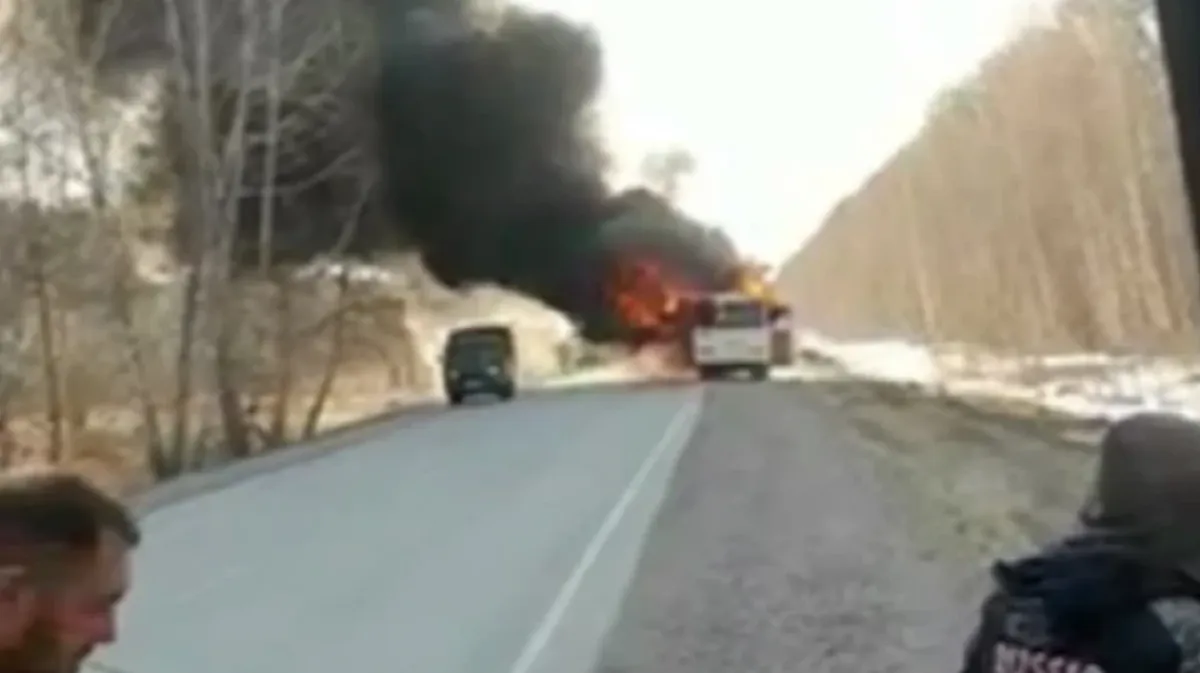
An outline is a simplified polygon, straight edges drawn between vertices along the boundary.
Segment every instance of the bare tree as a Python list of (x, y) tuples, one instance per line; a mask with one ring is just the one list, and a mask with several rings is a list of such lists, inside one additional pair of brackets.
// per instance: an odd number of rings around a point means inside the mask
[(834, 334), (870, 335), (897, 332), (1027, 353), (1081, 349), (1150, 352), (1193, 351), (1198, 329), (1195, 268), (1174, 151), (1169, 112), (1139, 4), (1073, 0), (1060, 4), (1055, 22), (1031, 26), (984, 61), (975, 75), (949, 90), (931, 105), (922, 131), (831, 211), (820, 232), (783, 269), (780, 283), (797, 308), (797, 317)]
[[(46, 422), (48, 426), (49, 460), (60, 461), (67, 446), (61, 375), (59, 369), (59, 337), (55, 322), (55, 296), (51, 278), (54, 252), (51, 244), (54, 232), (41, 215), (44, 207), (58, 205), (63, 192), (56, 188), (70, 179), (60, 170), (61, 162), (54, 155), (54, 127), (45, 123), (45, 110), (54, 103), (54, 92), (28, 63), (21, 63), (10, 46), (3, 53), (5, 103), (0, 121), (7, 135), (0, 175), (6, 193), (2, 195), (13, 205), (8, 223), (10, 245), (21, 252), (11, 263), (23, 286), (31, 290), (35, 302)], [(14, 25), (22, 22), (23, 5), (18, 5), (12, 18)]]
[(24, 388), (30, 332), (25, 325), (23, 280), (20, 276), (17, 257), (20, 253), (19, 243), (21, 231), (14, 212), (4, 208), (0, 213), (0, 467), (10, 466), (16, 457), (18, 447), (11, 428), (12, 406), (15, 398)]
[[(238, 249), (245, 241), (247, 204), (256, 204), (258, 276), (273, 285), (275, 385), (267, 441), (275, 445), (287, 441), (288, 414), (294, 391), (297, 343), (294, 289), (287, 265), (273, 258), (278, 228), (279, 206), (314, 184), (342, 179), (360, 180), (361, 163), (352, 150), (330, 157), (314, 171), (308, 154), (330, 129), (344, 128), (347, 78), (361, 60), (368, 33), (337, 12), (327, 13), (319, 31), (288, 31), (292, 18), (311, 15), (315, 3), (304, 0), (229, 3), (220, 19), (237, 27), (225, 31), (209, 8), (213, 4), (199, 0), (170, 0), (167, 16), (177, 57), (173, 69), (177, 154), (194, 220), (183, 225), (197, 235), (197, 258), (189, 260), (195, 279), (188, 291), (179, 366), (190, 359), (200, 304), (207, 306), (214, 381), (225, 441), (234, 458), (252, 451), (252, 430), (243, 415), (244, 382), (238, 375), (242, 368), (235, 348), (239, 320), (231, 291), (234, 268), (242, 256)], [(192, 383), (181, 377), (177, 393), (177, 408), (186, 408)], [(183, 415), (176, 416), (175, 444), (188, 435)], [(353, 226), (348, 212), (325, 226)], [(306, 171), (294, 170), (305, 162)]]
[[(134, 391), (140, 403), (149, 446), (161, 446), (161, 431), (145, 353), (134, 333), (133, 271), (135, 264), (128, 240), (129, 209), (124, 209), (133, 177), (144, 170), (145, 146), (153, 141), (145, 117), (152, 113), (156, 91), (153, 78), (138, 77), (133, 88), (133, 100), (112, 98), (96, 88), (96, 69), (109, 21), (121, 3), (113, 1), (88, 5), (94, 25), (88, 41), (78, 33), (80, 6), (76, 3), (16, 3), (21, 38), (7, 75), (23, 80), (24, 101), (7, 111), (24, 116), (2, 125), (9, 129), (30, 129), (20, 171), (26, 183), (19, 200), (27, 216), (20, 219), (36, 233), (26, 239), (28, 251), (25, 273), (35, 297), (43, 346), (41, 362), (45, 371), (47, 406), (51, 411), (51, 457), (62, 459), (67, 439), (64, 428), (77, 432), (87, 429), (89, 409), (101, 401), (115, 402), (122, 386), (111, 375), (126, 369), (121, 363), (100, 361), (97, 350), (109, 346), (93, 307), (105, 307), (121, 326), (119, 340), (124, 355), (113, 359), (131, 364)], [(158, 470), (164, 459), (157, 447), (148, 460)]]
[(652, 153), (644, 158), (641, 168), (643, 179), (670, 201), (673, 202), (678, 198), (683, 180), (690, 176), (697, 168), (696, 159), (691, 152), (683, 148), (675, 147), (663, 151)]

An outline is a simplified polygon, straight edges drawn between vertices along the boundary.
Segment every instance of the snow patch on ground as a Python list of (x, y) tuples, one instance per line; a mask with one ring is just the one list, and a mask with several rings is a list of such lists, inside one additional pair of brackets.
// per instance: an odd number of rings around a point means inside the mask
[(955, 394), (983, 395), (1027, 401), (1052, 410), (1084, 418), (1111, 421), (1139, 411), (1166, 411), (1200, 419), (1200, 359), (1085, 353), (1033, 357), (997, 355), (954, 343), (935, 346), (895, 339), (872, 341), (838, 341), (810, 331), (798, 334), (797, 342), (806, 357), (836, 365), (842, 373), (857, 377), (914, 385)]

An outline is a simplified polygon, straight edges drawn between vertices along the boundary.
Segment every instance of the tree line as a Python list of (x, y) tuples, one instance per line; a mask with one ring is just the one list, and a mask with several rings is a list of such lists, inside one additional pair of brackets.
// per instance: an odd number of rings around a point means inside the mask
[[(113, 73), (103, 64), (138, 35), (118, 0), (79, 3), (22, 0), (8, 4), (0, 28), (0, 390), (0, 466), (28, 460), (79, 465), (116, 489), (131, 488), (310, 437), (325, 429), (340, 399), (360, 394), (365, 386), (382, 390), (421, 387), (423, 373), (408, 313), (421, 281), (381, 283), (337, 263), (300, 267), (275, 264), (267, 252), (278, 218), (275, 208), (298, 188), (285, 179), (289, 158), (345, 114), (335, 93), (372, 46), (370, 26), (337, 3), (309, 3), (328, 12), (316, 22), (323, 28), (298, 41), (287, 34), (285, 16), (292, 1), (227, 3), (211, 17), (207, 0), (166, 0), (151, 21), (166, 24), (166, 60)], [(314, 179), (356, 185), (364, 197), (331, 226), (356, 227), (375, 175), (352, 157), (337, 157)], [(233, 273), (233, 240), (240, 210), (255, 202), (263, 255), (258, 272)], [(195, 235), (180, 255), (170, 239), (180, 217)], [(233, 34), (218, 23), (232, 19), (241, 27)]]
[(943, 92), (931, 103), (922, 129), (854, 192), (836, 204), (811, 242), (784, 265), (779, 283), (795, 305), (797, 320), (834, 335), (867, 337), (887, 334), (938, 342), (959, 342), (1024, 352), (1070, 351), (1169, 352), (1192, 349), (1197, 335), (1197, 265), (1187, 215), (1167, 90), (1147, 1), (1064, 0), (1048, 20), (1031, 25), (984, 61), (972, 76)]

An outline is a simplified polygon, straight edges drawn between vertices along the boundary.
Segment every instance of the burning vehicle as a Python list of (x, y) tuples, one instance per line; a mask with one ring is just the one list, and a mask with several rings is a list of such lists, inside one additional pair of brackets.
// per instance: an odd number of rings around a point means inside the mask
[(775, 296), (762, 268), (750, 265), (739, 267), (719, 288), (699, 288), (677, 274), (672, 274), (656, 261), (645, 259), (619, 263), (614, 272), (609, 292), (614, 310), (628, 329), (628, 341), (636, 347), (664, 346), (678, 366), (696, 371), (701, 379), (721, 378), (740, 370), (756, 380), (767, 380), (773, 367), (792, 364), (792, 331), (789, 308)]

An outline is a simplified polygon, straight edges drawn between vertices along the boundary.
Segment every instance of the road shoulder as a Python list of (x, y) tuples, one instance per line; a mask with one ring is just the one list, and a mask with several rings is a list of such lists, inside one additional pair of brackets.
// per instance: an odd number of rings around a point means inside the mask
[(935, 562), (920, 556), (890, 519), (891, 504), (883, 498), (868, 456), (854, 445), (855, 436), (817, 404), (795, 407), (780, 385), (732, 385), (710, 387), (706, 412), (678, 466), (671, 489), (656, 520), (618, 620), (605, 645), (597, 671), (601, 673), (693, 673), (760, 670), (822, 671), (826, 670), (891, 671), (900, 667), (927, 670), (954, 666), (964, 613), (938, 584), (942, 572)]

